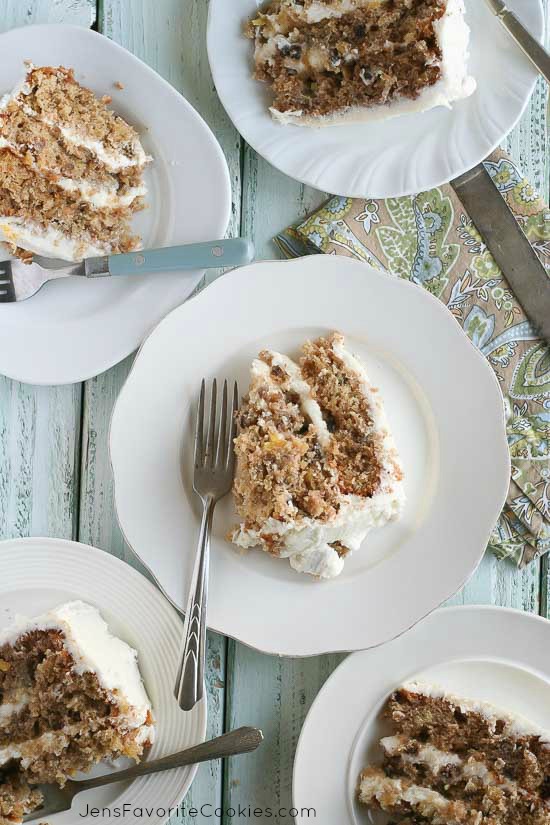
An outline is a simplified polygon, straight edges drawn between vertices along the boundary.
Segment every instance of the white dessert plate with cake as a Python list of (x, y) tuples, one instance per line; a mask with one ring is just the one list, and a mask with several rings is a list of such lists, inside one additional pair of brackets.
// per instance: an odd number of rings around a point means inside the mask
[(199, 528), (200, 508), (192, 487), (194, 425), (201, 379), (237, 379), (244, 399), (238, 416), (237, 467), (234, 491), (218, 504), (214, 516), (208, 626), (268, 653), (297, 656), (363, 648), (383, 643), (403, 632), (457, 591), (477, 566), (506, 497), (510, 470), (502, 398), (494, 373), (443, 305), (419, 287), (379, 273), (361, 262), (329, 256), (314, 256), (290, 262), (265, 262), (232, 271), (165, 319), (145, 342), (118, 399), (111, 422), (110, 445), (118, 517), (127, 540), (175, 605), (185, 604)]
[[(393, 197), (431, 189), (460, 175), (485, 159), (519, 120), (533, 89), (538, 74), (498, 22), (485, 0), (424, 0), (418, 3), (388, 3), (384, 0), (270, 0), (240, 0), (229, 5), (223, 0), (212, 0), (209, 17), (208, 50), (213, 76), (220, 99), (237, 129), (254, 149), (285, 174), (320, 190), (347, 197)], [(544, 22), (541, 0), (511, 0), (509, 6), (538, 38), (543, 36)]]
[[(201, 702), (192, 713), (182, 714), (172, 694), (183, 623), (173, 608), (149, 581), (115, 557), (94, 548), (65, 540), (30, 538), (0, 542), (0, 806), (17, 823), (21, 813), (36, 806), (40, 801), (29, 789), (29, 782), (61, 782), (72, 771), (84, 771), (76, 777), (103, 773), (131, 765), (134, 758), (160, 758), (205, 740), (207, 706)], [(84, 793), (77, 797), (72, 810), (49, 818), (51, 825), (74, 823), (76, 815), (85, 816), (89, 806), (110, 809), (102, 815), (105, 823), (114, 823), (134, 809), (147, 806), (154, 811), (149, 821), (160, 825), (169, 819), (168, 807), (176, 808), (189, 788), (197, 770), (192, 767)]]
[[(316, 697), (302, 729), (294, 762), (293, 803), (300, 813), (295, 821), (308, 822), (307, 809), (314, 807), (319, 825), (338, 822), (344, 825), (382, 825), (419, 822), (461, 825), (520, 823), (524, 825), (541, 825), (550, 821), (547, 793), (550, 770), (550, 673), (547, 654), (550, 637), (550, 623), (545, 619), (518, 611), (499, 607), (469, 606), (440, 609), (406, 634), (384, 646), (354, 654), (338, 667)], [(326, 747), (326, 729), (331, 729), (330, 747)]]
[[(152, 69), (106, 37), (85, 28), (62, 25), (28, 26), (1, 34), (0, 99), (0, 169), (1, 173), (0, 238), (11, 246), (1, 246), (0, 259), (8, 258), (10, 250), (23, 257), (32, 252), (55, 258), (77, 260), (83, 257), (223, 238), (230, 214), (231, 193), (227, 163), (213, 134), (191, 105)], [(144, 274), (135, 277), (75, 278), (49, 283), (32, 300), (19, 304), (0, 304), (0, 374), (35, 384), (59, 384), (80, 381), (104, 371), (131, 353), (160, 319), (189, 296), (203, 273)]]

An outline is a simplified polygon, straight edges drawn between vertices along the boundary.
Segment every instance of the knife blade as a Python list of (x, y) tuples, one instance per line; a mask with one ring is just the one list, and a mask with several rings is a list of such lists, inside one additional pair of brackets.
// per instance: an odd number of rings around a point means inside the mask
[(486, 0), (489, 6), (499, 20), (516, 42), (535, 67), (549, 83), (550, 81), (550, 55), (528, 30), (513, 12), (509, 10), (503, 0)]
[(479, 164), (469, 172), (452, 181), (451, 185), (474, 223), (529, 319), (544, 339), (550, 344), (550, 278), (536, 253), (483, 164)]

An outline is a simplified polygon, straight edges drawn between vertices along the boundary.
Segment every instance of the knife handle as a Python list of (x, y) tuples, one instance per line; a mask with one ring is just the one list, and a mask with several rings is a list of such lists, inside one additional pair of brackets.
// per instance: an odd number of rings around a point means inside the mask
[(108, 261), (109, 273), (114, 276), (147, 273), (155, 273), (223, 267), (234, 267), (248, 263), (254, 258), (254, 248), (251, 242), (243, 238), (234, 238), (215, 241), (140, 251), (109, 256)]
[(538, 41), (527, 29), (514, 13), (505, 7), (497, 16), (504, 26), (509, 32), (522, 50), (546, 80), (550, 83), (550, 55), (542, 45)]

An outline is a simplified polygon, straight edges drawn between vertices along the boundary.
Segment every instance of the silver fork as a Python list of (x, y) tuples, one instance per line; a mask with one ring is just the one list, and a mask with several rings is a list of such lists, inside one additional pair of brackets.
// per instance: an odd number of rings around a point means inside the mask
[(243, 237), (212, 241), (91, 258), (75, 263), (34, 255), (30, 264), (17, 259), (0, 261), (0, 304), (26, 300), (40, 290), (48, 281), (74, 276), (89, 278), (128, 276), (146, 273), (180, 272), (222, 267), (236, 267), (250, 262), (254, 256), (254, 245)]
[(208, 427), (205, 435), (205, 402), (206, 386), (203, 378), (200, 392), (195, 435), (193, 488), (203, 503), (203, 513), (199, 536), (199, 541), (185, 617), (183, 640), (175, 687), (175, 695), (180, 707), (188, 712), (204, 697), (204, 687), (206, 619), (208, 586), (210, 539), (214, 509), (217, 502), (231, 490), (234, 471), (234, 455), (233, 444), (236, 426), (235, 416), (239, 400), (237, 382), (234, 383), (231, 410), (229, 406), (227, 381), (224, 381), (219, 428), (217, 424), (217, 383), (215, 378), (212, 385)]
[(40, 808), (23, 817), (23, 822), (41, 822), (57, 813), (70, 810), (74, 798), (79, 793), (123, 781), (132, 781), (140, 777), (203, 762), (251, 752), (261, 744), (264, 734), (257, 728), (243, 727), (216, 738), (185, 750), (153, 761), (144, 761), (129, 769), (86, 780), (73, 781), (69, 780), (63, 788), (53, 785), (39, 785), (38, 789), (42, 792), (44, 800)]

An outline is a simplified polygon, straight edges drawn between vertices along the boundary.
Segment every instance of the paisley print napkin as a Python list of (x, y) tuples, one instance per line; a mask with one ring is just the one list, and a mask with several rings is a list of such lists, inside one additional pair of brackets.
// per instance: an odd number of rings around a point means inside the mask
[[(498, 378), (504, 395), (507, 417), (508, 440), (512, 459), (512, 474), (507, 504), (492, 535), (489, 546), (499, 557), (512, 559), (521, 567), (550, 550), (550, 349), (536, 334), (467, 213), (449, 185), (413, 196), (382, 200), (333, 197), (305, 221), (281, 233), (275, 240), (287, 258), (316, 253), (343, 255), (364, 260), (378, 269), (421, 285), (443, 301), (472, 341), (488, 359)], [(501, 151), (496, 151), (485, 164), (496, 186), (534, 247), (550, 276), (550, 210), (510, 158)]]

